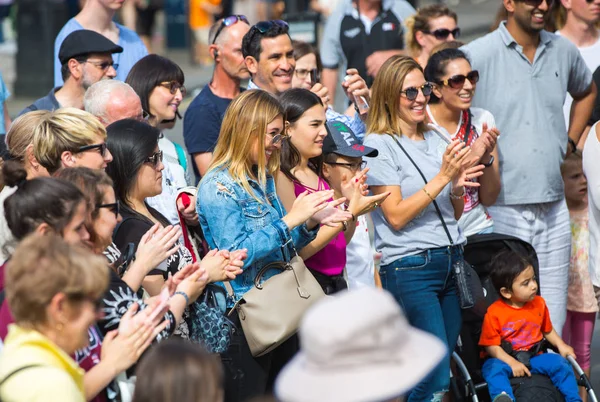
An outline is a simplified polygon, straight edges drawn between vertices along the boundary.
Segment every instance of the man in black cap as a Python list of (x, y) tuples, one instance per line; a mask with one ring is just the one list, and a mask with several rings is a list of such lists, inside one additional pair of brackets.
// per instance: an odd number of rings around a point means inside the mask
[(113, 79), (116, 75), (117, 65), (113, 63), (112, 54), (122, 52), (123, 48), (117, 45), (102, 35), (90, 30), (77, 30), (68, 35), (61, 45), (58, 57), (61, 64), (61, 72), (64, 82), (62, 87), (53, 88), (47, 96), (39, 99), (19, 113), (19, 115), (35, 110), (53, 110), (63, 107), (72, 107), (83, 109), (83, 100), (85, 92), (92, 84), (104, 79)]
[[(375, 157), (379, 154), (376, 149), (362, 145), (360, 141), (348, 126), (338, 121), (327, 121), (326, 126), (328, 134), (324, 139), (323, 148), (323, 175), (335, 192), (335, 199), (344, 196), (350, 199), (351, 195), (347, 190), (353, 187), (349, 184), (367, 165), (362, 156)], [(346, 266), (345, 273), (349, 290), (367, 286), (373, 286), (379, 282), (375, 267), (374, 259), (376, 254), (370, 240), (368, 220), (367, 214), (362, 214), (347, 223), (356, 225), (352, 236), (346, 247)], [(387, 196), (383, 193), (383, 197), (373, 197), (373, 207), (377, 207)]]

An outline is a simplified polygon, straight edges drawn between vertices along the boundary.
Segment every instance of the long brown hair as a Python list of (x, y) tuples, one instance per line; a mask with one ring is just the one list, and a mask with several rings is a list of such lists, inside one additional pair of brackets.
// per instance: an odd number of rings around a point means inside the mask
[[(375, 79), (372, 89), (371, 101), (371, 105), (367, 121), (367, 133), (402, 135), (400, 125), (401, 117), (399, 113), (400, 101), (400, 95), (406, 76), (415, 69), (423, 72), (421, 67), (413, 58), (406, 56), (393, 56), (383, 64)], [(425, 123), (421, 122), (417, 127), (418, 131), (422, 133), (426, 131)]]
[(248, 177), (255, 178), (261, 187), (266, 188), (266, 182), (267, 174), (277, 177), (280, 167), (280, 154), (279, 150), (273, 152), (267, 162), (265, 152), (258, 152), (257, 174), (253, 170), (253, 163), (250, 158), (252, 148), (258, 143), (260, 150), (265, 141), (267, 126), (278, 117), (283, 118), (284, 112), (280, 104), (274, 96), (262, 90), (247, 90), (236, 97), (229, 106), (225, 114), (209, 171), (216, 169), (228, 169), (232, 178), (243, 187), (245, 191), (260, 202), (248, 181)]
[(405, 37), (408, 48), (412, 57), (417, 57), (423, 49), (416, 39), (416, 32), (424, 32), (430, 30), (429, 22), (434, 19), (446, 16), (453, 18), (457, 23), (457, 14), (444, 5), (438, 4), (433, 4), (418, 9), (416, 13), (405, 20), (404, 23), (406, 31)]

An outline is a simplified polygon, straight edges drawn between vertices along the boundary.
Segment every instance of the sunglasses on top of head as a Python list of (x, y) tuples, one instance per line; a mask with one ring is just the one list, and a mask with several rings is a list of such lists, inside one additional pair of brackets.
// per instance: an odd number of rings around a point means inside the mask
[(219, 35), (225, 27), (228, 27), (233, 25), (239, 21), (241, 21), (247, 24), (248, 25), (250, 25), (249, 21), (245, 15), (231, 15), (224, 18), (223, 19), (217, 31), (216, 32), (211, 44), (214, 44)]
[(418, 94), (420, 90), (424, 96), (427, 97), (431, 95), (433, 89), (433, 85), (431, 83), (427, 82), (426, 83), (419, 87), (413, 87), (405, 88), (407, 89), (401, 91), (401, 94), (404, 94), (408, 100), (413, 101), (418, 97)]
[(455, 39), (459, 38), (461, 33), (461, 32), (460, 28), (456, 28), (452, 30), (446, 29), (439, 29), (432, 31), (422, 31), (426, 34), (429, 34), (434, 36), (436, 39), (441, 40), (446, 40), (451, 33)]
[(469, 80), (471, 84), (476, 84), (479, 80), (479, 73), (477, 70), (473, 70), (466, 75), (456, 75), (449, 78), (445, 80), (440, 81), (439, 84), (443, 85), (448, 86), (454, 89), (458, 89), (462, 88), (466, 80)]
[(282, 20), (269, 20), (267, 21), (261, 21), (251, 27), (251, 30), (261, 32), (259, 33), (264, 34), (274, 27), (276, 26), (285, 29), (283, 30), (287, 33), (289, 29), (288, 23)]

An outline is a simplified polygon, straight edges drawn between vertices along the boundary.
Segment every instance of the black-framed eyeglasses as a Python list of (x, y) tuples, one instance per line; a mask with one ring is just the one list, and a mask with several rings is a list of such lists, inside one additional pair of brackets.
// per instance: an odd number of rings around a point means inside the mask
[(85, 60), (85, 62), (89, 63), (100, 69), (105, 72), (108, 68), (112, 67), (116, 70), (118, 69), (119, 65), (118, 63), (114, 63), (111, 59), (111, 61), (104, 61), (102, 62), (89, 60)]
[[(538, 7), (543, 3), (541, 2), (546, 1), (548, 8), (552, 7), (554, 3), (554, 0), (518, 0), (516, 1), (521, 1), (527, 5), (536, 8)], [(590, 1), (585, 1), (589, 3), (593, 1), (594, 0)]]
[(66, 296), (71, 300), (77, 302), (88, 301), (94, 305), (94, 307), (95, 311), (99, 311), (103, 306), (103, 298), (101, 297), (97, 299), (93, 298), (90, 296), (86, 294), (79, 292), (75, 293), (67, 293)]
[(159, 85), (168, 89), (172, 95), (174, 95), (178, 92), (176, 91), (180, 89), (182, 97), (186, 97), (187, 91), (184, 85), (176, 81), (170, 81), (166, 82), (161, 82)]
[(367, 161), (363, 161), (354, 163), (332, 162), (323, 162), (329, 165), (340, 166), (350, 169), (352, 171), (356, 171), (365, 169), (367, 165)]
[(158, 151), (151, 156), (147, 158), (146, 158), (145, 162), (151, 164), (155, 169), (158, 165), (160, 161), (161, 163), (163, 160), (163, 151)]
[(429, 34), (434, 36), (436, 39), (441, 40), (446, 40), (451, 33), (454, 39), (456, 39), (460, 37), (461, 31), (459, 27), (456, 28), (452, 30), (451, 30), (443, 28), (444, 29), (439, 29), (432, 31), (422, 31), (426, 34)]
[(245, 15), (230, 15), (232, 16), (224, 17), (217, 31), (216, 32), (211, 44), (215, 44), (217, 38), (224, 28), (233, 25), (239, 21), (241, 21), (247, 24), (248, 25), (250, 25), (249, 21)]
[(105, 158), (107, 147), (106, 143), (100, 143), (98, 144), (93, 144), (79, 147), (77, 152), (83, 152), (94, 149), (98, 149), (101, 156)]
[(440, 81), (440, 84), (451, 87), (451, 88), (458, 89), (462, 88), (466, 80), (469, 80), (471, 84), (476, 84), (479, 80), (479, 73), (477, 70), (473, 70), (466, 75), (456, 75), (449, 78), (445, 80)]
[(433, 85), (428, 82), (419, 87), (413, 87), (405, 88), (407, 89), (401, 91), (401, 94), (404, 94), (408, 100), (414, 101), (417, 97), (420, 90), (424, 96), (427, 97), (431, 95), (433, 89)]
[(294, 72), (297, 78), (303, 80), (310, 74), (312, 82), (313, 81), (318, 82), (320, 79), (319, 73), (318, 69), (295, 69)]
[(118, 200), (114, 203), (102, 204), (97, 205), (96, 208), (98, 209), (102, 208), (106, 208), (113, 212), (114, 214), (117, 219), (120, 211), (120, 204)]

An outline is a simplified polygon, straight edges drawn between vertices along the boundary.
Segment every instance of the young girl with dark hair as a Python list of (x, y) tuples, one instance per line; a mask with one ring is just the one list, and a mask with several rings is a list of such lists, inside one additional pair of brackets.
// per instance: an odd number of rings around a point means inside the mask
[(482, 176), (474, 180), (480, 182), (480, 187), (469, 187), (465, 189), (464, 204), (464, 211), (458, 223), (466, 236), (493, 232), (493, 221), (485, 207), (494, 204), (500, 191), (500, 178), (498, 156), (496, 144), (499, 133), (492, 115), (487, 110), (470, 107), (476, 88), (476, 84), (479, 79), (479, 73), (473, 70), (466, 56), (461, 50), (449, 48), (433, 54), (430, 58), (424, 72), (425, 78), (433, 84), (433, 91), (426, 109), (431, 128), (448, 141), (459, 139), (472, 148), (472, 164), (482, 164), (486, 167)]
[[(281, 171), (278, 177), (278, 194), (287, 210), (291, 208), (298, 196), (304, 192), (327, 191), (332, 189), (323, 176), (322, 171), (324, 138), (328, 135), (325, 125), (325, 110), (320, 98), (311, 91), (301, 88), (288, 90), (279, 98), (285, 111), (285, 121), (288, 140), (282, 143)], [(298, 250), (306, 265), (321, 285), (326, 294), (331, 294), (347, 288), (343, 273), (346, 263), (346, 246), (354, 233), (356, 226), (356, 217), (371, 209), (378, 202), (382, 202), (388, 194), (371, 197), (352, 197), (353, 193), (365, 191), (366, 169), (355, 175), (345, 195), (349, 203), (347, 209), (352, 215), (352, 219), (334, 227), (322, 227), (314, 240), (302, 249)]]

